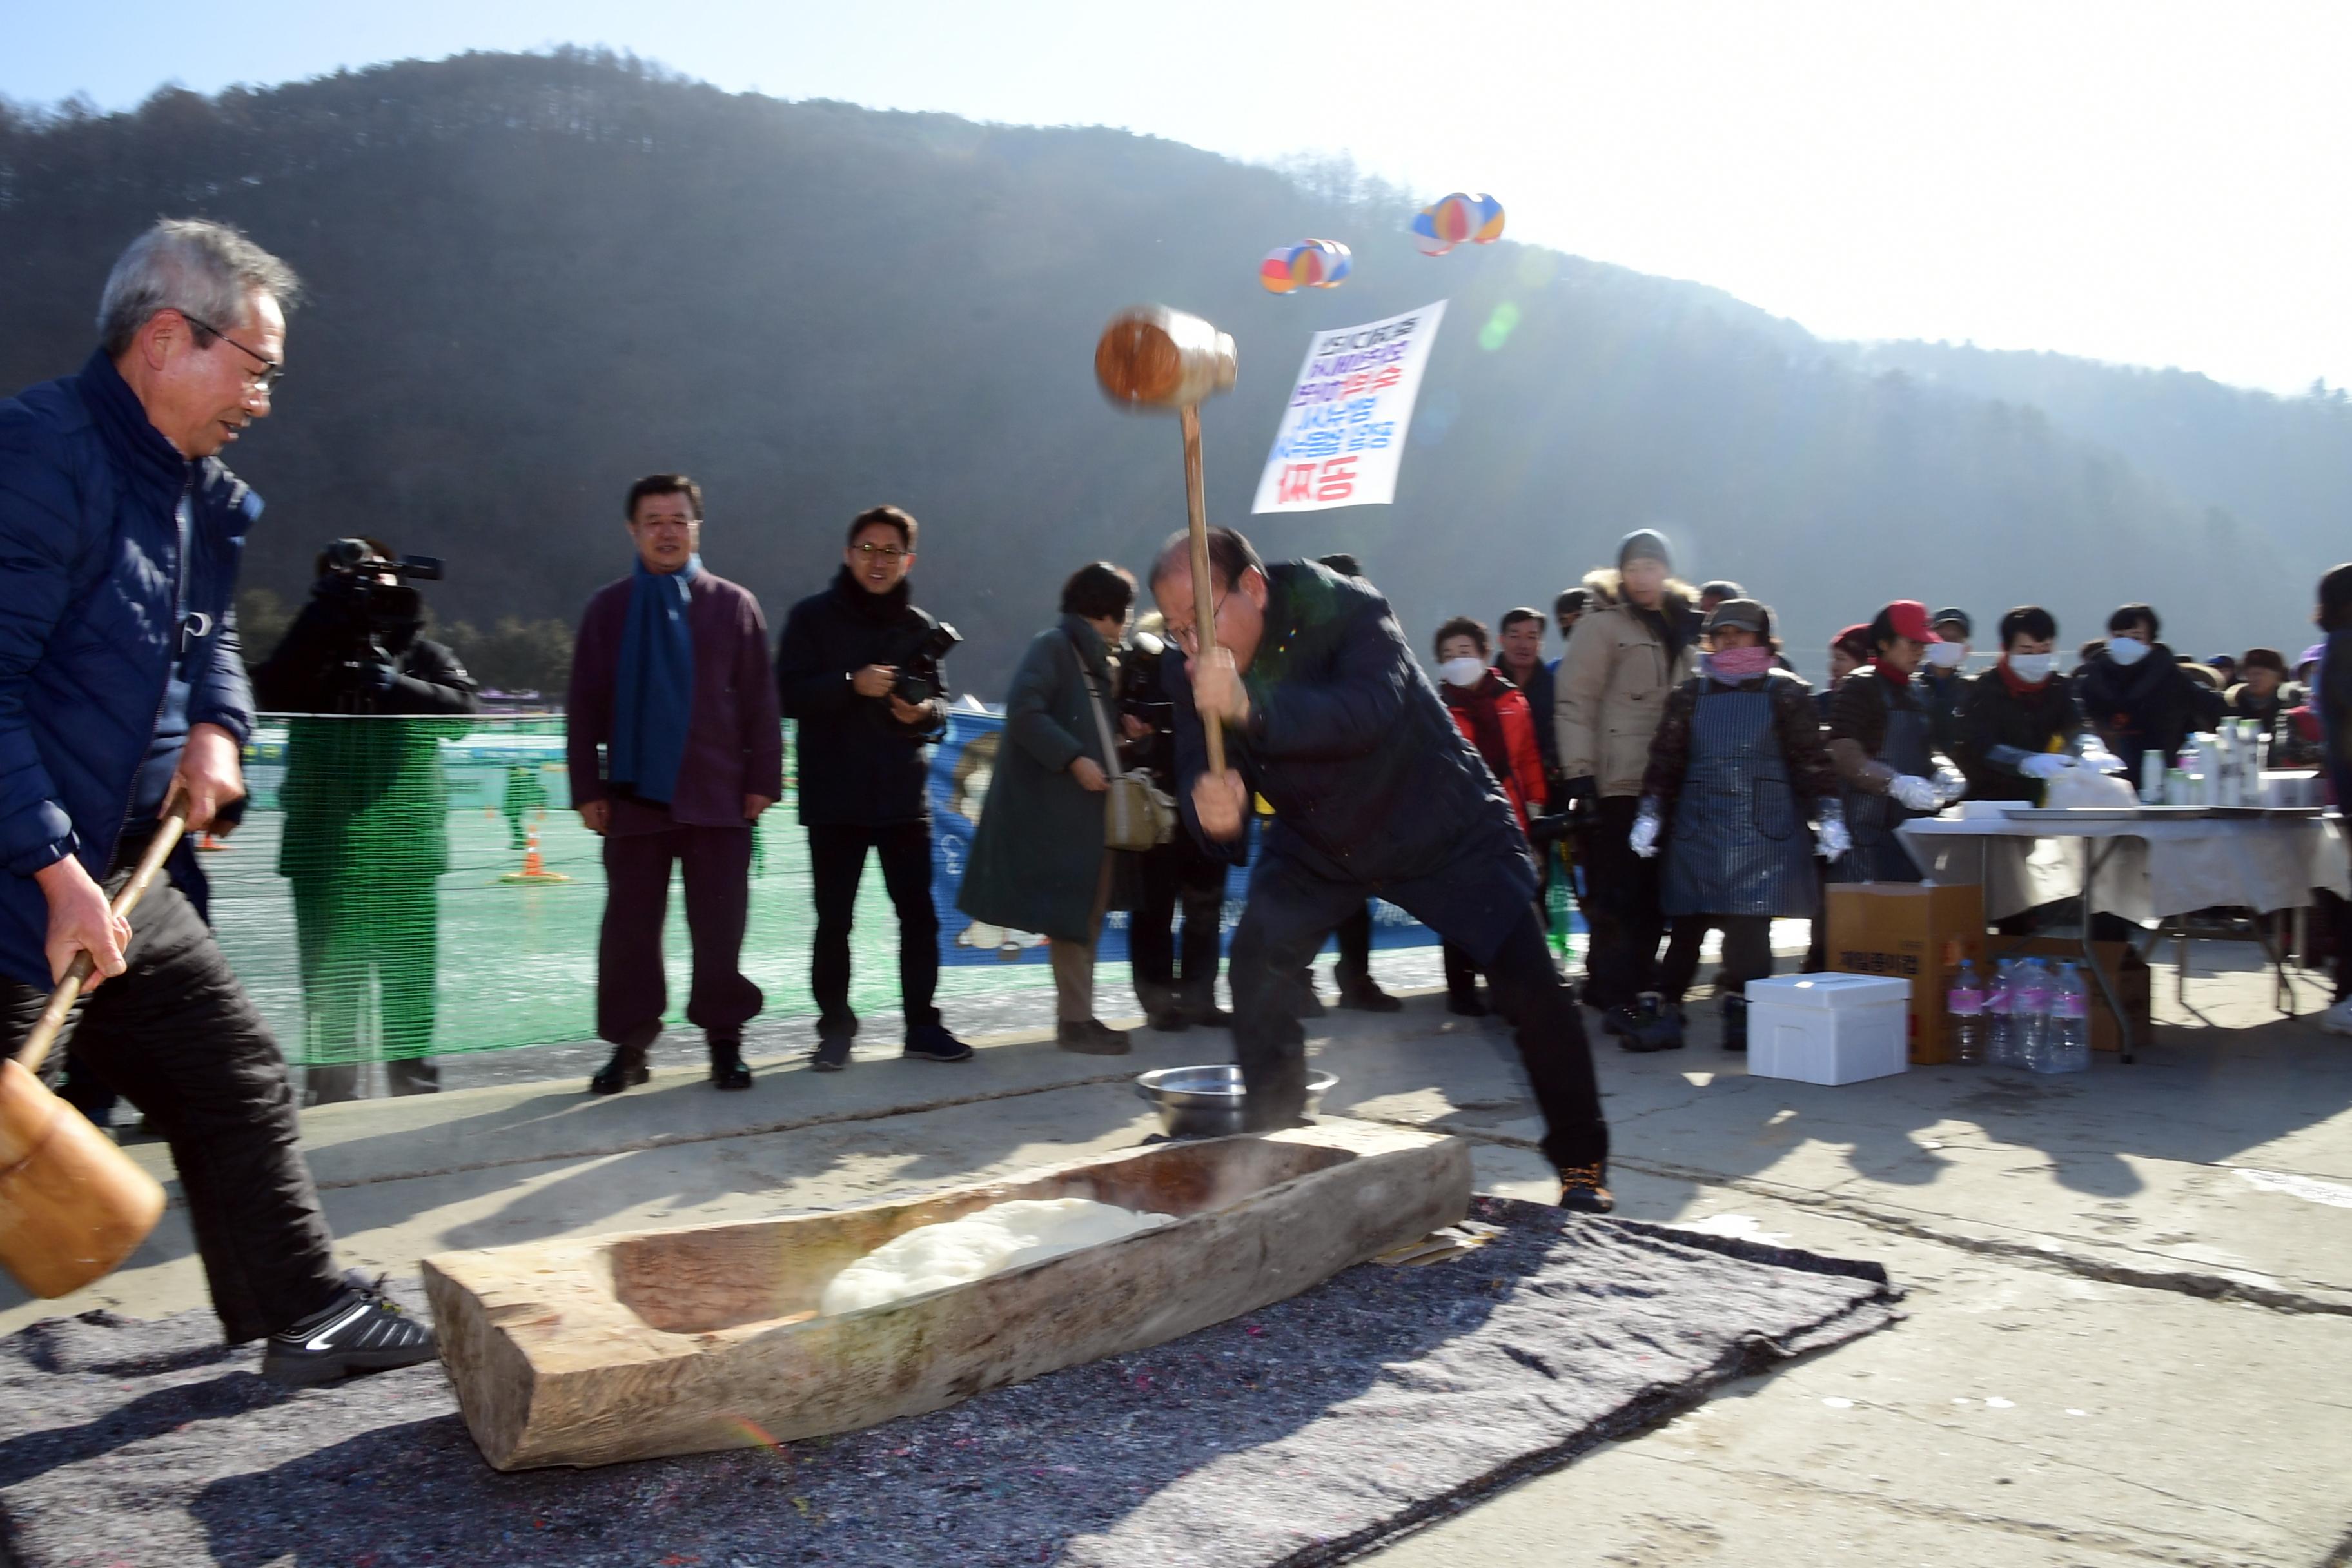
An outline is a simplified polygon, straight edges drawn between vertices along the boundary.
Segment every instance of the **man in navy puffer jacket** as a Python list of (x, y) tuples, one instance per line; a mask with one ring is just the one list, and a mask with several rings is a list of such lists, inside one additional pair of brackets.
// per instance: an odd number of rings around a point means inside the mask
[(244, 537), (260, 503), (215, 455), (268, 412), (284, 356), (284, 307), (297, 289), (291, 270), (230, 227), (197, 220), (163, 220), (132, 244), (110, 274), (100, 306), (100, 347), (80, 372), (0, 404), (0, 1037), (14, 1048), (75, 956), (87, 952), (98, 973), (69, 1029), (75, 1057), (140, 1109), (170, 1143), (215, 1307), (232, 1342), (268, 1336), (263, 1372), (282, 1383), (310, 1383), (424, 1361), (436, 1353), (430, 1331), (355, 1276), (337, 1277), (329, 1231), (299, 1149), (294, 1101), (277, 1045), (215, 944), (202, 910), (203, 888), (185, 844), (127, 921), (107, 908), (152, 837), (168, 795), (184, 795), (197, 831), (243, 795), (239, 752), (253, 716), (230, 608)]

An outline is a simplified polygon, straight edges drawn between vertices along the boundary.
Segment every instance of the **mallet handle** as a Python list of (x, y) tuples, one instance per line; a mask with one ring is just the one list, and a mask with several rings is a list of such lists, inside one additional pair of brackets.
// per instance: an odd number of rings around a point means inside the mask
[[(1200, 658), (1204, 658), (1215, 647), (1215, 601), (1206, 536), (1204, 485), (1199, 407), (1190, 403), (1180, 409), (1187, 496), (1191, 563), (1195, 602), (1195, 630)], [(1221, 721), (1212, 715), (1202, 715), (1208, 763), (1212, 773), (1223, 773), (1225, 764)]]
[[(76, 955), (16, 1056), (17, 1064), (37, 1075), (67, 1018), (95, 967), (86, 950)], [(166, 816), (131, 878), (113, 900), (110, 911), (116, 918), (127, 917), (140, 901), (163, 863), (179, 842), (187, 826), (186, 805), (176, 798), (170, 815)]]

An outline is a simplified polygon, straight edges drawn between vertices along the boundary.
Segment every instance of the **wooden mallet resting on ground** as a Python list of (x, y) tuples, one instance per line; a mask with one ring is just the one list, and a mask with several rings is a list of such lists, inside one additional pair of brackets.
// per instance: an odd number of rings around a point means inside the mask
[[(165, 1205), (163, 1187), (89, 1121), (49, 1091), (37, 1075), (94, 969), (87, 952), (78, 954), (15, 1058), (0, 1058), (0, 1265), (36, 1298), (60, 1297), (111, 1272), (151, 1234)], [(185, 802), (175, 800), (133, 874), (110, 905), (113, 915), (126, 918), (147, 889), (187, 826)]]
[[(1199, 405), (1211, 395), (1231, 389), (1237, 373), (1234, 340), (1202, 319), (1159, 305), (1131, 307), (1116, 317), (1101, 334), (1096, 353), (1096, 371), (1100, 386), (1114, 404), (1133, 411), (1174, 409), (1181, 418), (1199, 658), (1215, 647), (1214, 599), (1207, 545)], [(1203, 715), (1209, 770), (1217, 774), (1224, 771), (1222, 729), (1215, 718)]]

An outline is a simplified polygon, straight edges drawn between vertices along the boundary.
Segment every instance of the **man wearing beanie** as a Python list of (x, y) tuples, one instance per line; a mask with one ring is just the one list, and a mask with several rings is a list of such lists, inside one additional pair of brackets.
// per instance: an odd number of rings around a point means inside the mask
[(1656, 988), (1656, 955), (1664, 930), (1657, 865), (1634, 854), (1628, 839), (1637, 815), (1648, 755), (1667, 695), (1690, 674), (1695, 613), (1688, 591), (1671, 577), (1671, 550), (1662, 533), (1646, 529), (1629, 533), (1620, 544), (1612, 605), (1590, 609), (1579, 622), (1555, 674), (1554, 718), (1563, 797), (1585, 823), (1580, 849), (1588, 881), (1585, 908), (1592, 934), (1584, 1001), (1603, 1011), (1603, 1026), (1630, 1047), (1653, 1049), (1679, 1043), (1679, 1024), (1664, 1007)]

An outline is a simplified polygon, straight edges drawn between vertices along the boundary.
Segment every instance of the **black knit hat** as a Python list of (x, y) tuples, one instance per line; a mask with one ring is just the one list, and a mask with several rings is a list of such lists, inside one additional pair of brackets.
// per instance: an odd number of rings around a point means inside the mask
[(1629, 560), (1639, 559), (1654, 560), (1672, 569), (1672, 555), (1667, 541), (1662, 533), (1654, 529), (1641, 529), (1629, 533), (1621, 541), (1617, 564), (1621, 572)]

